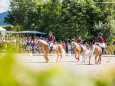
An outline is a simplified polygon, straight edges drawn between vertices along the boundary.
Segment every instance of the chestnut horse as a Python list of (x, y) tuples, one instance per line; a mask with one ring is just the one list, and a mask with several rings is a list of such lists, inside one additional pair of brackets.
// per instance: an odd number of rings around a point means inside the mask
[(101, 64), (102, 51), (102, 48), (98, 45), (95, 44), (91, 46), (91, 51), (89, 59), (89, 63), (90, 65), (90, 60), (94, 53), (95, 55), (95, 64)]
[[(72, 44), (75, 56), (75, 57), (79, 62), (80, 55), (83, 55), (83, 62), (85, 62), (85, 58), (87, 58), (88, 56), (89, 60), (89, 66), (90, 64), (90, 60), (94, 53), (95, 55), (95, 64), (101, 64), (101, 60), (102, 50), (100, 46), (96, 45), (95, 44), (91, 46), (91, 49), (86, 49), (88, 48), (84, 45), (80, 45), (75, 42), (72, 43)], [(83, 52), (81, 48), (81, 46), (83, 48)], [(78, 54), (78, 58), (77, 56)]]
[(74, 50), (75, 57), (77, 60), (78, 62), (80, 59), (80, 55), (84, 56), (83, 57), (83, 62), (85, 63), (86, 56), (87, 58), (88, 56), (90, 51), (89, 51), (85, 45), (79, 45), (78, 43), (74, 42), (72, 42), (73, 52)]
[[(47, 63), (49, 60), (48, 55), (50, 51), (50, 49), (49, 45), (46, 41), (39, 39), (38, 41), (38, 45), (42, 47), (43, 50), (45, 55), (44, 56), (44, 57), (46, 60)], [(57, 56), (57, 60), (56, 60), (58, 63), (58, 59), (60, 56), (60, 62), (62, 58), (63, 53), (64, 55), (65, 53), (65, 52), (61, 44), (54, 44), (54, 49), (53, 47), (52, 52), (56, 54)]]

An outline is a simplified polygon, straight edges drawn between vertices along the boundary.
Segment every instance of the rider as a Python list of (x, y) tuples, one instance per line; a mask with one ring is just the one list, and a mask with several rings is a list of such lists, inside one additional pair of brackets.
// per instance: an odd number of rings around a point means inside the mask
[(83, 47), (81, 45), (83, 44), (83, 40), (82, 39), (80, 35), (76, 41), (80, 46), (81, 50), (82, 53), (83, 51)]
[(83, 44), (83, 42), (81, 36), (79, 36), (77, 40), (76, 40), (78, 44)]
[(94, 40), (95, 44), (99, 45), (102, 49), (102, 53), (104, 53), (105, 46), (104, 42), (104, 38), (102, 36), (104, 35), (101, 33), (99, 34), (98, 34), (97, 38), (96, 36)]
[(50, 49), (50, 51), (52, 51), (55, 38), (50, 30), (49, 34), (48, 41)]

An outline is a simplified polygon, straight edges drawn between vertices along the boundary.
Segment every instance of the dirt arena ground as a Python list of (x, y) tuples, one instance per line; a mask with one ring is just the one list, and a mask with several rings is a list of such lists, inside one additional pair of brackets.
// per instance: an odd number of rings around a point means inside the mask
[(62, 61), (57, 63), (56, 60), (56, 56), (54, 55), (49, 55), (49, 61), (50, 62), (46, 63), (44, 58), (43, 55), (38, 55), (34, 54), (36, 55), (28, 54), (19, 54), (17, 58), (20, 59), (21, 63), (33, 70), (37, 71), (44, 70), (47, 68), (50, 68), (52, 66), (57, 65), (61, 67), (64, 67), (65, 69), (66, 71), (66, 69), (71, 70), (75, 72), (77, 72), (89, 75), (89, 76), (93, 76), (94, 75), (98, 77), (100, 77), (104, 71), (105, 71), (110, 68), (115, 67), (115, 56), (102, 56), (102, 64), (98, 65), (95, 65), (94, 58), (94, 56), (91, 60), (91, 65), (88, 65), (88, 62), (84, 63), (82, 63), (82, 59), (81, 57), (79, 62), (78, 63), (74, 57), (74, 55), (67, 55), (63, 56), (63, 57)]

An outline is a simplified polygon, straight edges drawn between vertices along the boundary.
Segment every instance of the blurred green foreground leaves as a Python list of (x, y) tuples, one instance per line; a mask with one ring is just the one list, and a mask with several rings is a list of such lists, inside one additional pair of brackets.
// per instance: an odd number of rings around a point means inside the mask
[(16, 59), (16, 55), (8, 54), (1, 54), (0, 61), (0, 86), (114, 86), (115, 82), (115, 68), (111, 70), (105, 71), (107, 72), (101, 73), (104, 75), (100, 78), (96, 78), (94, 77), (92, 78), (88, 76), (81, 73), (76, 73), (71, 70), (69, 70), (60, 66), (55, 66), (47, 68), (48, 69), (41, 70), (38, 72), (26, 67), (20, 62)]

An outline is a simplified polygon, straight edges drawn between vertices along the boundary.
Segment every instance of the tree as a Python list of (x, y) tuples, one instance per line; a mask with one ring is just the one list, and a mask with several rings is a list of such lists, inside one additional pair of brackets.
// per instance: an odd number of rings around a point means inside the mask
[[(22, 29), (26, 29), (25, 28), (27, 29), (31, 29), (33, 24), (33, 22), (36, 16), (33, 14), (36, 12), (37, 4), (37, 0), (28, 0), (30, 1), (26, 0), (12, 0), (11, 3), (10, 7), (11, 11), (9, 11), (9, 15), (5, 18), (5, 22), (7, 22), (15, 26), (16, 25), (18, 25), (22, 27)], [(31, 14), (31, 18), (30, 17)], [(30, 21), (31, 20), (31, 23)]]
[(103, 33), (103, 36), (106, 42), (114, 42), (115, 40), (115, 20), (110, 16), (109, 15), (106, 19), (107, 22), (105, 23), (100, 21), (98, 24), (96, 22), (94, 26), (95, 31)]
[[(108, 38), (110, 38), (114, 39), (114, 26), (115, 16), (115, 12), (114, 7), (115, 9), (115, 4), (111, 3), (101, 3), (105, 1), (103, 0), (44, 0), (12, 0), (11, 3), (11, 11), (9, 11), (9, 15), (7, 16), (5, 20), (12, 25), (20, 27), (21, 29), (28, 30), (37, 30), (42, 31), (48, 33), (46, 32), (52, 31), (54, 35), (58, 38), (64, 39), (62, 38), (69, 39), (76, 39), (78, 35), (79, 36), (82, 36), (82, 38), (87, 40), (92, 39), (96, 36), (97, 33), (102, 32), (107, 35), (104, 36), (107, 41), (113, 41)], [(107, 2), (111, 1), (115, 1), (113, 0), (106, 0)]]

